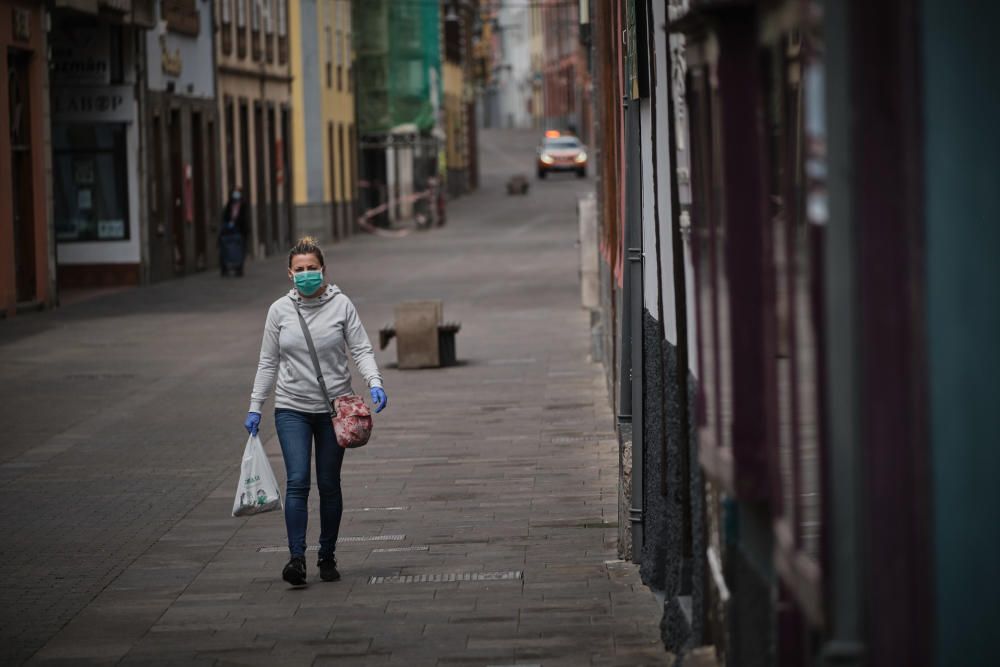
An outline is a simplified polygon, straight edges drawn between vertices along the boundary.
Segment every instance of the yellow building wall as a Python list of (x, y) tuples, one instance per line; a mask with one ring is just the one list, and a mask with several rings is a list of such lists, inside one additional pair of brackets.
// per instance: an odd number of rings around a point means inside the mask
[(288, 0), (289, 40), (289, 59), (292, 81), (291, 85), (292, 105), (292, 167), (294, 176), (293, 181), (293, 199), (295, 204), (308, 203), (306, 170), (304, 85), (302, 74), (302, 25), (300, 0)]
[[(294, 132), (295, 204), (319, 203), (308, 200), (307, 150), (319, 147), (322, 152), (322, 181), (324, 202), (343, 202), (353, 200), (352, 183), (356, 159), (351, 146), (351, 137), (355, 122), (355, 105), (350, 72), (353, 66), (354, 58), (351, 18), (353, 3), (349, 0), (317, 0), (315, 25), (304, 25), (300, 0), (290, 0), (289, 12), (291, 41), (292, 93), (294, 104)], [(304, 30), (315, 30), (319, 77), (311, 81), (304, 81), (303, 74), (302, 34)], [(306, 104), (305, 89), (306, 85), (319, 86), (320, 109), (309, 109)], [(319, 111), (321, 136), (307, 136), (306, 117)], [(337, 153), (343, 151), (343, 180), (339, 172), (341, 161)], [(331, 124), (333, 128), (333, 156), (329, 136)], [(338, 63), (340, 68), (340, 86), (338, 91)], [(342, 133), (343, 142), (338, 141)]]
[(446, 146), (446, 161), (448, 169), (463, 169), (467, 167), (466, 135), (465, 130), (466, 116), (463, 102), (464, 80), (462, 67), (454, 63), (445, 62), (442, 67), (445, 118)]
[[(351, 150), (350, 136), (355, 120), (355, 101), (350, 85), (350, 72), (354, 58), (351, 17), (353, 4), (347, 0), (318, 0), (319, 21), (317, 26), (321, 57), (325, 60), (321, 72), (324, 167), (325, 172), (324, 191), (328, 201), (343, 202), (352, 200), (351, 183), (356, 159)], [(330, 86), (326, 78), (326, 57), (332, 65)], [(332, 144), (334, 155), (330, 156), (331, 144), (328, 134), (332, 122), (334, 140)], [(341, 163), (336, 153), (343, 150), (343, 179), (339, 172)], [(338, 65), (341, 69), (339, 90), (337, 74)], [(327, 28), (331, 31), (329, 42), (326, 35)], [(332, 53), (328, 53), (328, 47), (332, 47)], [(338, 141), (342, 134), (343, 142)]]

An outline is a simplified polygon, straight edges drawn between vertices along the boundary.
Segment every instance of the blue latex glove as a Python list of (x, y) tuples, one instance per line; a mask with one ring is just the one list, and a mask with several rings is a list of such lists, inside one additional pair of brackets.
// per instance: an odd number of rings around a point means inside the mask
[(244, 425), (246, 429), (251, 436), (257, 435), (262, 414), (254, 412), (249, 412)]
[(375, 409), (376, 414), (380, 412), (387, 406), (387, 396), (384, 390), (380, 387), (371, 387), (370, 393)]

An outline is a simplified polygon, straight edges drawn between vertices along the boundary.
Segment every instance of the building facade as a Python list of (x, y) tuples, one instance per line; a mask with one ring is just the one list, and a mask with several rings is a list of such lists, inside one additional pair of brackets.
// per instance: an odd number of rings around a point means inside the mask
[(531, 90), (528, 105), (534, 129), (540, 129), (544, 127), (545, 108), (544, 85), (544, 63), (545, 57), (544, 38), (543, 9), (542, 5), (536, 3), (529, 6), (530, 35), (529, 46), (531, 77)]
[(146, 33), (146, 88), (143, 113), (145, 121), (145, 184), (146, 246), (149, 280), (156, 281), (218, 266), (217, 240), (220, 221), (218, 130), (218, 108), (215, 95), (215, 79), (212, 5), (195, 0), (157, 0), (155, 10), (160, 19), (157, 28)]
[(0, 22), (7, 28), (0, 32), (0, 61), (3, 65), (0, 80), (0, 203), (0, 291), (0, 312), (7, 318), (21, 310), (50, 305), (55, 298), (53, 246), (48, 223), (49, 200), (46, 174), (49, 163), (48, 90), (48, 72), (45, 10), (41, 2), (1, 0), (0, 5)]
[(222, 192), (228, 195), (236, 186), (242, 188), (244, 200), (249, 204), (251, 216), (249, 247), (251, 256), (262, 256), (286, 250), (294, 236), (293, 175), (288, 167), (292, 162), (291, 51), (288, 0), (215, 0), (217, 33), (215, 42), (217, 81), (217, 97), (220, 118), (219, 146)]
[(446, 188), (449, 197), (456, 197), (475, 189), (478, 184), (478, 168), (475, 158), (476, 134), (476, 119), (473, 67), (473, 26), (478, 9), (475, 2), (456, 3), (442, 14), (443, 56), (442, 65), (443, 91), (443, 125), (445, 140)]
[(532, 14), (534, 10), (530, 5), (521, 7), (501, 7), (498, 13), (498, 21), (500, 37), (499, 60), (494, 66), (497, 73), (500, 102), (499, 117), (499, 125), (508, 128), (526, 129), (535, 127), (533, 113), (534, 73), (532, 67)]
[(988, 576), (1000, 538), (996, 522), (982, 519), (998, 464), (995, 378), (1000, 371), (1000, 277), (992, 248), (1000, 247), (1000, 202), (988, 177), (998, 169), (1000, 97), (982, 94), (1000, 81), (989, 57), (998, 10), (990, 4), (884, 2), (619, 2), (593, 4), (602, 287), (597, 321), (620, 437), (620, 547), (662, 602), (660, 624), (666, 649), (682, 654), (708, 644), (723, 665), (984, 665), (996, 663), (996, 642), (989, 634), (998, 584)]
[(592, 87), (586, 60), (586, 53), (581, 43), (580, 19), (581, 13), (578, 5), (557, 0), (543, 0), (540, 7), (541, 15), (543, 55), (542, 64), (544, 114), (546, 127), (575, 133), (586, 143), (590, 137)]
[(336, 241), (349, 237), (357, 228), (357, 137), (354, 94), (355, 78), (352, 20), (353, 9), (351, 0), (303, 0), (290, 3), (289, 10), (289, 32), (291, 39), (292, 106), (293, 118), (291, 139), (293, 196), (297, 235), (310, 234), (323, 241)]
[(441, 9), (437, 3), (397, 3), (386, 0), (373, 0), (354, 4), (354, 28), (357, 57), (356, 93), (359, 142), (359, 199), (361, 224), (390, 225), (397, 221), (429, 224), (437, 210), (436, 202), (442, 166), (442, 76)]
[(50, 81), (52, 152), (51, 182), (53, 199), (52, 216), (60, 289), (141, 284), (146, 278), (143, 241), (146, 230), (142, 191), (143, 96), (142, 55), (145, 51), (145, 33), (157, 15), (152, 4), (136, 3), (134, 7), (112, 3), (58, 2), (51, 15), (51, 54)]

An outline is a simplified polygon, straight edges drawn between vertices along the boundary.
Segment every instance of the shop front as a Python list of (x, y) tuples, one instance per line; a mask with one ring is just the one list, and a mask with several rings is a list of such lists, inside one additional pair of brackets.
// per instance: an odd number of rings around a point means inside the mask
[(138, 178), (140, 134), (134, 57), (137, 29), (74, 12), (57, 10), (53, 16), (51, 85), (53, 225), (57, 244), (58, 282), (60, 289), (88, 288), (139, 284), (142, 280), (140, 196)]
[(144, 109), (147, 148), (145, 162), (148, 226), (147, 249), (150, 281), (159, 281), (219, 266), (218, 238), (222, 204), (219, 183), (218, 130), (212, 28), (212, 4), (193, 0), (155, 2), (154, 10), (160, 21), (158, 28), (146, 34), (146, 85)]

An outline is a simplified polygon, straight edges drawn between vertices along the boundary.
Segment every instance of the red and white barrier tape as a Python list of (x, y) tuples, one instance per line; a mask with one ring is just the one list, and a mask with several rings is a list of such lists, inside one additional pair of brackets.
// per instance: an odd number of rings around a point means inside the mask
[(389, 230), (373, 225), (369, 220), (389, 210), (390, 207), (399, 204), (413, 203), (422, 199), (431, 198), (434, 192), (431, 188), (421, 192), (408, 195), (394, 200), (390, 200), (366, 211), (358, 218), (358, 227), (372, 234), (385, 237), (398, 238), (406, 236), (412, 232), (413, 228)]

